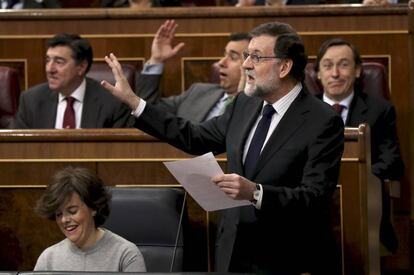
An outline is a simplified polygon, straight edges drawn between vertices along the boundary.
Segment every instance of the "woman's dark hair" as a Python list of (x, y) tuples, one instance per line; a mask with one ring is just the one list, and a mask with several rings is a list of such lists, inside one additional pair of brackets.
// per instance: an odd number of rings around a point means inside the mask
[(72, 57), (76, 62), (76, 64), (79, 64), (86, 60), (88, 65), (85, 74), (89, 71), (93, 61), (93, 53), (92, 48), (88, 40), (80, 37), (78, 34), (62, 33), (54, 36), (54, 37), (47, 41), (47, 48), (53, 48), (59, 46), (65, 46), (69, 47), (72, 51)]
[(96, 215), (94, 216), (95, 226), (98, 227), (104, 223), (110, 212), (109, 204), (111, 197), (101, 179), (96, 175), (87, 169), (80, 167), (66, 167), (59, 171), (52, 177), (50, 182), (42, 196), (37, 202), (35, 210), (41, 216), (55, 221), (55, 215), (57, 211), (73, 193), (78, 194), (81, 200), (90, 208), (96, 211)]

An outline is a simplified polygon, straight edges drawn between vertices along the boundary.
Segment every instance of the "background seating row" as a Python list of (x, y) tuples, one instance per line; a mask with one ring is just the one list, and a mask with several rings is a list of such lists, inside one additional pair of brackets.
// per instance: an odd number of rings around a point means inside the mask
[[(13, 68), (4, 66), (0, 66), (0, 129), (8, 128), (18, 108), (18, 100), (20, 93), (18, 74), (17, 70)], [(375, 62), (364, 62), (362, 73), (360, 80), (360, 84), (363, 92), (367, 92), (390, 100), (389, 86), (387, 80), (387, 76), (385, 68), (382, 64)], [(106, 80), (113, 84), (115, 81), (111, 71), (105, 63), (94, 63), (89, 72), (88, 76), (99, 81)], [(306, 75), (305, 84), (310, 92), (316, 95), (322, 92), (321, 86), (313, 69), (313, 64), (309, 63), (306, 68)], [(136, 85), (137, 75), (140, 72), (130, 64), (122, 64), (123, 70), (130, 85), (134, 88)], [(219, 82), (218, 64), (213, 62), (210, 72), (206, 72), (212, 82)]]

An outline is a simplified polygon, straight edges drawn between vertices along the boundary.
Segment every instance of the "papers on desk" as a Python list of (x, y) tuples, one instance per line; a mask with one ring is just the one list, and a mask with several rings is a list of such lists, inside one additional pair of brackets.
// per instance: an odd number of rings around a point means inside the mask
[(217, 185), (212, 182), (211, 178), (224, 173), (212, 153), (211, 152), (204, 155), (192, 159), (169, 162), (164, 162), (164, 164), (171, 173), (199, 205), (206, 211), (214, 211), (229, 208), (247, 205), (251, 204), (248, 200), (235, 200), (225, 194)]

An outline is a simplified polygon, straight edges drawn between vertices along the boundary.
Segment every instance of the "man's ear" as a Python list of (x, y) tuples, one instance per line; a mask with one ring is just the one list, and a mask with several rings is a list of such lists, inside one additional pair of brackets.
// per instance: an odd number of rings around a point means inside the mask
[(280, 69), (279, 77), (282, 78), (286, 77), (290, 72), (293, 66), (293, 61), (290, 59), (283, 59), (279, 62), (281, 62)]
[(362, 65), (358, 66), (355, 68), (355, 76), (356, 78), (360, 78), (362, 70)]
[(81, 76), (85, 75), (86, 74), (86, 70), (88, 66), (88, 62), (86, 60), (82, 61), (79, 65), (78, 63), (78, 75)]

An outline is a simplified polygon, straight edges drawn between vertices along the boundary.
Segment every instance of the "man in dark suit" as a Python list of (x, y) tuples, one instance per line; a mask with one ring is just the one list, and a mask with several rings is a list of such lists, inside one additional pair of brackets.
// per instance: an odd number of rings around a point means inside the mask
[[(400, 180), (404, 172), (404, 167), (400, 152), (399, 143), (396, 126), (396, 113), (392, 104), (380, 96), (374, 96), (360, 91), (357, 81), (361, 73), (361, 66), (362, 62), (358, 49), (350, 43), (342, 39), (334, 38), (324, 42), (320, 48), (317, 57), (315, 68), (318, 77), (323, 87), (323, 100), (330, 105), (340, 106), (339, 111), (346, 127), (356, 127), (362, 123), (366, 123), (370, 126), (371, 138), (371, 153), (372, 173), (382, 181), (391, 180)], [(381, 220), (380, 235), (382, 243), (391, 251), (395, 252), (397, 248), (397, 240), (389, 219), (384, 219), (384, 215), (388, 216), (389, 206), (389, 200), (383, 189), (383, 219)]]
[(52, 8), (61, 8), (62, 6), (59, 0), (3, 0), (2, 3), (2, 8), (9, 9), (33, 9)]
[(185, 45), (181, 42), (172, 48), (172, 43), (177, 25), (173, 20), (167, 20), (158, 30), (155, 36), (152, 44), (151, 57), (145, 65), (137, 82), (137, 92), (139, 96), (148, 102), (154, 103), (166, 110), (193, 122), (201, 122), (221, 114), (225, 108), (238, 92), (242, 90), (239, 86), (241, 79), (242, 52), (248, 46), (249, 38), (248, 34), (244, 33), (235, 33), (230, 36), (230, 40), (227, 44), (224, 51), (224, 56), (218, 61), (220, 78), (220, 84), (204, 83), (195, 83), (186, 91), (176, 96), (164, 97), (160, 97), (159, 86), (165, 61), (175, 56), (180, 49)]
[[(48, 128), (118, 128), (132, 126), (133, 121), (130, 116), (128, 107), (121, 103), (96, 81), (85, 77), (93, 61), (93, 53), (89, 42), (75, 34), (60, 34), (55, 36), (49, 41), (46, 56), (46, 68), (47, 82), (31, 88), (21, 94), (19, 106), (13, 128), (27, 128), (31, 129)], [(64, 124), (66, 111), (68, 106), (67, 98), (73, 98), (74, 125), (70, 127)]]
[(135, 126), (191, 154), (201, 154), (211, 151), (216, 154), (226, 152), (228, 174), (218, 175), (211, 180), (227, 195), (236, 200), (250, 200), (252, 205), (222, 211), (218, 231), (216, 253), (216, 271), (250, 272), (260, 274), (335, 274), (337, 270), (335, 244), (329, 218), (329, 205), (337, 183), (344, 140), (344, 129), (342, 120), (331, 108), (307, 92), (302, 84), (307, 59), (302, 40), (290, 26), (282, 23), (275, 22), (260, 25), (250, 33), (252, 38), (247, 49), (243, 54), (247, 80), (244, 93), (239, 93), (230, 107), (224, 114), (199, 124), (193, 124), (146, 102), (135, 95), (122, 75), (121, 67), (113, 53), (105, 59), (114, 71), (117, 82), (116, 87), (103, 80), (102, 85), (130, 106), (136, 119)]

